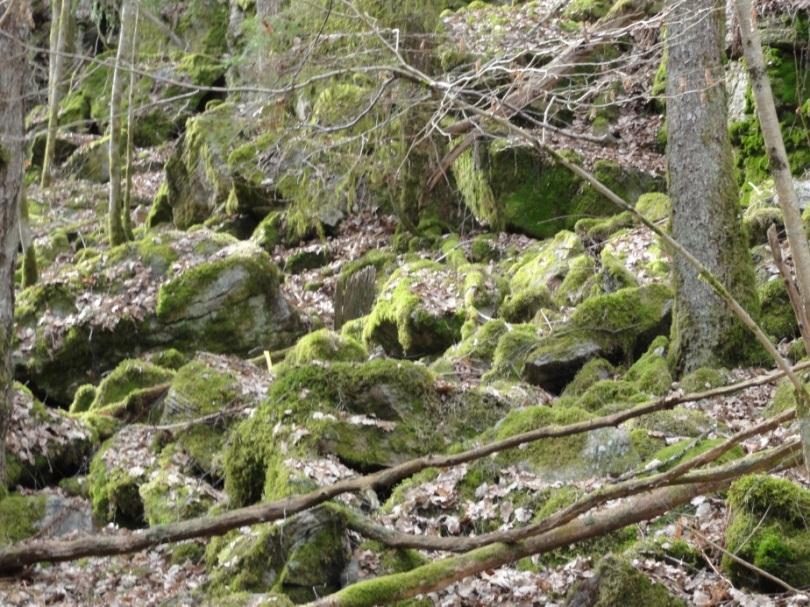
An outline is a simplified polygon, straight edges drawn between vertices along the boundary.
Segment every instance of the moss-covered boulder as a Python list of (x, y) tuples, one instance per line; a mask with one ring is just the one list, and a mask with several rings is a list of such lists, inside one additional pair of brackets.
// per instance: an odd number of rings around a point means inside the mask
[(230, 103), (224, 103), (187, 121), (185, 134), (165, 166), (167, 192), (165, 202), (156, 200), (155, 204), (162, 203), (171, 208), (174, 225), (180, 229), (203, 223), (219, 207), (225, 204), (233, 187), (233, 182), (227, 160), (233, 149), (245, 141), (242, 134), (248, 127), (249, 113), (256, 110)]
[(209, 478), (221, 478), (223, 474), (222, 448), (229, 429), (239, 418), (233, 411), (257, 406), (266, 396), (270, 378), (265, 370), (237, 358), (200, 353), (190, 362), (179, 369), (172, 382), (164, 401), (161, 423), (165, 425), (189, 422), (214, 414), (226, 413), (219, 424), (201, 423), (193, 424), (172, 433), (172, 442), (188, 456), (196, 469), (205, 472)]
[(540, 340), (526, 359), (524, 375), (527, 380), (552, 392), (559, 393), (585, 363), (592, 358), (601, 357), (614, 362), (631, 361), (642, 354), (656, 336), (668, 333), (671, 316), (672, 298), (671, 291), (666, 286), (654, 284), (642, 287), (622, 289), (616, 292), (589, 298), (576, 308), (569, 323), (558, 329), (551, 335)]
[[(121, 402), (134, 392), (170, 382), (174, 375), (172, 371), (143, 360), (133, 359), (127, 359), (119, 364), (112, 372), (105, 377), (94, 392), (94, 399), (86, 410), (96, 410), (111, 406)], [(77, 393), (79, 399), (83, 396)], [(72, 408), (79, 409), (80, 405)]]
[(545, 289), (552, 292), (556, 291), (566, 280), (576, 267), (577, 259), (585, 253), (584, 248), (579, 238), (575, 233), (567, 231), (561, 231), (552, 238), (537, 245), (524, 253), (515, 261), (509, 262), (504, 265), (505, 274), (510, 277), (509, 294), (507, 301), (521, 296), (523, 292), (530, 294), (541, 292)]
[(121, 361), (170, 346), (183, 350), (200, 350), (246, 354), (259, 349), (277, 350), (291, 345), (306, 329), (296, 309), (289, 305), (279, 289), (279, 272), (264, 251), (250, 243), (240, 243), (231, 237), (202, 230), (188, 232), (160, 231), (63, 268), (57, 275), (21, 292), (15, 314), (15, 374), (50, 399), (68, 406), (80, 385), (99, 382), (105, 372), (112, 370)]
[(46, 497), (39, 495), (19, 495), (11, 494), (0, 499), (0, 546), (4, 546), (24, 540), (36, 534), (40, 528), (40, 524), (45, 515), (46, 507)]
[(171, 330), (171, 343), (174, 347), (203, 349), (215, 352), (246, 353), (258, 347), (274, 350), (286, 346), (304, 331), (304, 325), (296, 309), (289, 304), (279, 290), (279, 272), (266, 253), (248, 241), (225, 248), (217, 254), (171, 278), (161, 285), (157, 298), (156, 310), (157, 322)]
[(635, 383), (641, 391), (656, 395), (664, 395), (670, 390), (673, 380), (669, 367), (667, 358), (669, 346), (669, 339), (665, 336), (660, 336), (653, 341), (647, 351), (630, 367), (623, 378)]
[(109, 137), (100, 137), (86, 142), (74, 150), (60, 170), (64, 176), (99, 183), (106, 183), (109, 179)]
[(41, 487), (76, 473), (85, 468), (96, 440), (92, 429), (83, 422), (68, 415), (62, 410), (45, 407), (25, 386), (15, 383), (12, 393), (10, 417), (8, 421), (6, 441), (6, 486)]
[(362, 343), (350, 337), (325, 329), (320, 329), (301, 338), (285, 357), (285, 362), (294, 365), (300, 365), (320, 361), (353, 362), (361, 362), (367, 358), (367, 353)]
[(154, 442), (155, 432), (144, 426), (132, 425), (123, 428), (104, 443), (91, 462), (87, 479), (89, 496), (91, 500), (94, 518), (100, 522), (113, 522), (125, 527), (134, 528), (142, 526), (145, 522), (143, 502), (139, 492), (140, 486), (148, 482), (150, 473), (158, 469), (159, 465), (157, 446)]
[(759, 288), (759, 297), (761, 304), (760, 325), (768, 334), (779, 340), (796, 338), (799, 334), (799, 329), (795, 314), (792, 307), (784, 281), (780, 277), (776, 277)]
[(241, 504), (284, 496), (314, 486), (299, 469), (316, 456), (331, 455), (355, 470), (368, 470), (401, 462), (416, 455), (443, 450), (454, 441), (476, 434), (500, 417), (509, 405), (486, 396), (441, 394), (430, 371), (422, 365), (404, 361), (385, 359), (361, 363), (333, 363), (326, 365), (291, 366), (280, 370), (267, 398), (250, 419), (243, 421), (230, 435), (225, 459), (225, 487), (234, 503)]
[[(504, 226), (537, 238), (551, 237), (562, 229), (571, 229), (580, 218), (617, 214), (616, 207), (564, 167), (528, 146), (516, 146), (505, 142), (497, 141), (489, 146), (481, 145), (464, 153), (454, 165), (454, 175), (464, 201), (479, 220), (496, 228)], [(657, 189), (658, 185), (652, 177), (636, 170), (626, 170), (612, 161), (597, 161), (593, 170), (599, 180), (628, 200), (635, 200), (639, 195)], [(580, 160), (575, 154), (569, 154), (574, 161)]]
[[(140, 69), (149, 71), (158, 77), (137, 77), (132, 93), (132, 102), (134, 111), (133, 138), (135, 146), (146, 147), (160, 145), (173, 138), (182, 131), (188, 118), (204, 109), (205, 105), (214, 95), (207, 90), (194, 90), (195, 86), (204, 88), (224, 82), (225, 66), (211, 55), (192, 52), (169, 60), (157, 55), (143, 55)], [(90, 62), (77, 74), (75, 90), (61, 100), (60, 121), (75, 119), (87, 121), (68, 128), (80, 130), (91, 128), (95, 132), (108, 132), (113, 66), (114, 52), (98, 54), (101, 62)], [(129, 95), (125, 95), (122, 100), (122, 112), (128, 112)], [(152, 22), (144, 19), (143, 27), (148, 27)], [(139, 42), (143, 44), (143, 37), (139, 36)], [(100, 153), (96, 166), (102, 159)], [(160, 10), (153, 14), (162, 14)]]
[(202, 516), (214, 506), (224, 504), (225, 496), (204, 480), (189, 473), (194, 469), (193, 464), (183, 452), (170, 447), (161, 452), (159, 468), (150, 471), (148, 479), (137, 489), (143, 505), (143, 514), (145, 522), (151, 526), (171, 523), (190, 518)]
[[(505, 451), (496, 457), (501, 464), (514, 464), (526, 467), (545, 479), (551, 481), (567, 481), (607, 475), (621, 474), (639, 465), (641, 458), (635, 447), (633, 437), (628, 430), (621, 428), (604, 428), (587, 433), (539, 441), (519, 450)], [(481, 441), (501, 440), (524, 432), (550, 426), (562, 426), (591, 419), (594, 414), (577, 407), (562, 407), (533, 406), (512, 411), (493, 429), (483, 434)]]
[(471, 272), (465, 276), (455, 269), (444, 265), (423, 261), (405, 265), (395, 272), (385, 284), (365, 325), (364, 338), (367, 343), (380, 345), (389, 355), (397, 357), (416, 357), (441, 353), (461, 338), (461, 329), (467, 314), (466, 307), (475, 308), (476, 300), (494, 299), (492, 286), (486, 284), (486, 278), (479, 274), (483, 278), (480, 290), (465, 292), (465, 281), (476, 278)]
[(565, 603), (569, 607), (610, 607), (620, 605), (627, 607), (685, 607), (686, 603), (682, 599), (672, 596), (664, 586), (651, 580), (629, 561), (613, 555), (608, 555), (600, 560), (593, 575), (571, 589)]
[(351, 554), (343, 518), (326, 507), (320, 507), (272, 525), (265, 525), (234, 532), (211, 544), (208, 551), (208, 561), (212, 583), (210, 591), (215, 597), (241, 591), (257, 593), (272, 591), (287, 596), (295, 603), (307, 602), (341, 589), (341, 575), (348, 564)]
[[(796, 587), (805, 586), (810, 578), (810, 529), (807, 524), (810, 519), (810, 491), (788, 480), (764, 475), (755, 475), (736, 481), (729, 490), (728, 502), (730, 511), (730, 518), (725, 537), (727, 550), (744, 560)], [(735, 585), (768, 591), (781, 591), (781, 587), (731, 558), (723, 557), (723, 567)]]

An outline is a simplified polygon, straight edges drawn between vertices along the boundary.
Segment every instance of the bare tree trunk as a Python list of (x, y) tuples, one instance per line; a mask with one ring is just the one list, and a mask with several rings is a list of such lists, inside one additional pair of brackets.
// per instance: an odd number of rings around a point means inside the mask
[(23, 191), (21, 194), (20, 206), (19, 210), (20, 218), (19, 231), (23, 254), (21, 287), (24, 288), (34, 285), (38, 282), (38, 266), (36, 256), (36, 251), (31, 232), (28, 205), (26, 193)]
[(126, 74), (122, 66), (129, 59), (134, 41), (134, 23), (137, 11), (136, 0), (124, 0), (121, 13), (121, 21), (119, 41), (113, 78), (110, 111), (109, 164), (108, 234), (111, 246), (121, 244), (127, 240), (123, 222), (123, 207), (121, 181), (121, 127), (122, 121), (121, 110)]
[[(724, 0), (670, 0), (667, 14), (668, 48), (667, 119), (668, 130), (667, 163), (672, 210), (672, 236), (703, 263), (749, 311), (757, 307), (752, 261), (743, 238), (738, 217), (738, 191), (734, 174), (732, 150), (727, 129), (727, 105), (722, 58), (724, 43)], [(748, 340), (739, 322), (729, 315), (725, 305), (711, 287), (685, 259), (678, 256), (674, 259), (675, 305), (672, 357), (677, 369), (686, 373), (704, 365), (733, 364), (746, 356)]]
[[(127, 130), (125, 180), (125, 185), (123, 203), (123, 224), (126, 238), (130, 240), (134, 238), (132, 225), (131, 204), (132, 179), (134, 156), (133, 131), (134, 106), (133, 102), (135, 85), (137, 80), (135, 70), (130, 70), (127, 112)], [(136, 9), (130, 64), (134, 66), (137, 60), (138, 45), (138, 29), (140, 21), (140, 5)]]
[[(795, 268), (799, 291), (803, 302), (805, 319), (810, 311), (810, 249), (804, 229), (799, 205), (775, 107), (772, 91), (766, 69), (759, 33), (753, 21), (754, 15), (751, 0), (736, 0), (736, 11), (740, 26), (744, 54), (756, 101), (756, 107), (780, 207), (782, 211), (789, 245)], [(797, 394), (801, 436), (803, 442), (805, 465), (810, 475), (810, 405), (803, 396)]]
[[(58, 116), (63, 88), (61, 82), (64, 77), (67, 50), (69, 42), (71, 0), (54, 0), (52, 5), (51, 48), (49, 94), (48, 121), (46, 144), (43, 158), (41, 180), (41, 187), (47, 187), (51, 182), (51, 172), (55, 154), (58, 125)], [(53, 44), (56, 37), (55, 50)], [(55, 12), (58, 6), (59, 12)]]
[(18, 206), (22, 190), (23, 167), (24, 115), (24, 90), (27, 59), (25, 44), (30, 17), (27, 0), (12, 0), (0, 13), (2, 35), (0, 39), (0, 141), (0, 492), (5, 491), (5, 435), (8, 417), (10, 413), (13, 378), (11, 359), (14, 305), (14, 273), (19, 234), (18, 225)]

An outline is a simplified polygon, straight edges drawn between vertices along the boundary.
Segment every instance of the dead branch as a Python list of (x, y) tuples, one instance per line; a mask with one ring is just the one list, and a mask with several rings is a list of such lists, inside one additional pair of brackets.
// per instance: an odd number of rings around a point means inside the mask
[[(344, 480), (308, 493), (266, 503), (235, 509), (213, 517), (202, 517), (136, 531), (106, 535), (98, 534), (67, 540), (23, 542), (0, 551), (0, 572), (14, 571), (24, 566), (44, 561), (65, 561), (90, 556), (103, 556), (136, 552), (153, 546), (195, 538), (221, 535), (234, 528), (282, 519), (325, 502), (341, 494), (389, 487), (427, 468), (449, 467), (477, 460), (492, 454), (543, 439), (569, 436), (601, 428), (617, 426), (626, 421), (650, 413), (671, 408), (679, 404), (732, 393), (751, 387), (770, 383), (782, 377), (784, 372), (772, 372), (742, 382), (696, 393), (664, 397), (622, 412), (566, 426), (537, 429), (453, 455), (430, 455), (414, 459), (384, 470), (367, 475)], [(810, 368), (810, 361), (795, 366), (796, 370)]]
[[(509, 119), (521, 114), (525, 108), (544, 95), (548, 94), (562, 79), (568, 76), (602, 45), (612, 43), (627, 33), (626, 27), (637, 20), (640, 12), (614, 13), (610, 12), (594, 24), (594, 30), (567, 45), (566, 49), (542, 68), (540, 76), (527, 78), (520, 83), (517, 89), (506, 95), (503, 100), (497, 102), (497, 116)], [(445, 130), (454, 136), (465, 135), (463, 139), (449, 152), (443, 157), (438, 166), (428, 178), (426, 190), (430, 191), (443, 179), (450, 168), (463, 152), (469, 148), (479, 135), (476, 130), (479, 121), (471, 118), (450, 126)]]
[[(794, 409), (736, 434), (709, 450), (690, 460), (683, 462), (667, 471), (650, 477), (617, 483), (594, 490), (567, 507), (544, 519), (533, 524), (504, 531), (493, 532), (473, 537), (428, 537), (416, 535), (400, 534), (395, 538), (386, 535), (387, 540), (380, 537), (371, 537), (394, 547), (463, 552), (498, 542), (514, 542), (526, 537), (540, 534), (572, 521), (576, 517), (612, 500), (628, 497), (660, 487), (676, 484), (687, 472), (716, 460), (735, 446), (750, 437), (775, 428), (784, 422), (794, 418), (796, 413)], [(361, 526), (371, 533), (372, 529), (353, 516), (350, 521), (350, 527), (353, 523), (358, 526), (357, 531), (363, 533)]]
[(589, 514), (548, 532), (513, 543), (496, 543), (430, 563), (407, 572), (379, 577), (352, 585), (332, 595), (308, 604), (308, 607), (367, 607), (399, 601), (440, 590), (455, 582), (478, 573), (505, 565), (531, 555), (543, 553), (584, 540), (603, 535), (641, 521), (654, 518), (690, 501), (693, 497), (726, 488), (733, 479), (745, 474), (769, 469), (788, 458), (800, 454), (800, 444), (792, 443), (766, 453), (748, 457), (703, 476), (712, 479), (671, 487), (664, 487), (624, 502), (601, 513)]
[(795, 588), (786, 582), (774, 575), (741, 558), (735, 554), (718, 545), (692, 526), (688, 527), (689, 532), (697, 536), (714, 548), (738, 563), (780, 586), (789, 592), (802, 595), (801, 591)]
[(810, 353), (810, 324), (808, 324), (807, 311), (803, 303), (797, 287), (794, 281), (789, 268), (782, 256), (781, 245), (777, 233), (776, 225), (771, 225), (767, 232), (767, 236), (769, 244), (775, 264), (784, 282), (794, 314), (797, 320), (802, 338), (805, 345), (805, 352)]

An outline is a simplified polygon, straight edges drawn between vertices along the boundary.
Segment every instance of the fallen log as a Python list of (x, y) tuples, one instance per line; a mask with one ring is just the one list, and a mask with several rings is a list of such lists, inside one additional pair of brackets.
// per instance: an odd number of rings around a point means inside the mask
[[(391, 603), (438, 591), (464, 578), (514, 562), (525, 557), (544, 553), (581, 541), (604, 535), (635, 523), (654, 518), (688, 502), (696, 496), (713, 492), (727, 487), (733, 479), (745, 474), (769, 469), (791, 456), (798, 464), (801, 445), (797, 442), (758, 456), (752, 456), (718, 469), (712, 474), (704, 474), (704, 481), (661, 488), (629, 500), (600, 513), (589, 513), (565, 525), (535, 536), (530, 536), (513, 543), (495, 543), (461, 554), (442, 559), (406, 572), (383, 576), (351, 585), (338, 592), (308, 604), (308, 607), (369, 607)], [(389, 531), (393, 536), (399, 532)]]
[[(734, 393), (744, 389), (773, 382), (782, 377), (784, 372), (776, 371), (734, 384), (695, 393), (663, 397), (622, 412), (565, 426), (541, 428), (455, 454), (424, 456), (368, 475), (347, 479), (305, 494), (236, 509), (211, 517), (201, 517), (135, 531), (121, 531), (111, 534), (95, 534), (68, 540), (38, 540), (19, 543), (0, 551), (0, 573), (14, 572), (28, 565), (45, 561), (67, 561), (89, 556), (104, 556), (136, 552), (158, 545), (202, 537), (221, 535), (235, 528), (283, 519), (323, 503), (341, 494), (389, 487), (427, 468), (445, 468), (477, 460), (492, 454), (543, 439), (569, 436), (601, 428), (617, 426), (631, 419), (654, 412), (673, 408), (679, 404)], [(810, 360), (793, 367), (795, 371), (810, 368)]]

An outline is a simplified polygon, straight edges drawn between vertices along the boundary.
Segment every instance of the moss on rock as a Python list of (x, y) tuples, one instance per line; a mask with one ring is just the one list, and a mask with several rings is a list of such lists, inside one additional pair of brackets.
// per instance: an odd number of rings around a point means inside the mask
[(462, 278), (448, 267), (429, 262), (419, 262), (402, 267), (396, 271), (386, 283), (364, 327), (364, 341), (381, 345), (388, 354), (399, 357), (408, 356), (417, 357), (441, 352), (460, 339), (465, 316), (463, 286)]
[(770, 335), (778, 340), (793, 339), (799, 335), (799, 327), (783, 280), (779, 277), (769, 281), (759, 289), (759, 296), (761, 304), (760, 326)]
[(210, 559), (212, 584), (210, 592), (215, 596), (241, 591), (260, 592), (272, 591), (286, 596), (296, 603), (306, 602), (336, 591), (341, 587), (341, 574), (349, 561), (350, 553), (342, 517), (322, 506), (273, 525), (264, 525), (244, 534), (234, 533), (226, 537), (226, 543)]
[(316, 361), (361, 362), (367, 358), (367, 353), (363, 345), (355, 339), (334, 332), (327, 329), (320, 329), (301, 338), (286, 356), (285, 362), (294, 365), (307, 364)]
[(592, 607), (611, 607), (619, 605), (626, 607), (686, 607), (684, 601), (669, 594), (665, 586), (652, 581), (630, 562), (614, 555), (608, 555), (601, 559), (592, 577), (577, 584), (570, 592), (565, 605), (588, 605)]
[(96, 395), (89, 409), (94, 410), (123, 401), (127, 396), (136, 391), (170, 381), (175, 374), (171, 371), (145, 361), (136, 359), (128, 359), (119, 364), (99, 385), (96, 391)]
[(39, 495), (26, 496), (13, 494), (0, 498), (0, 546), (16, 543), (32, 536), (38, 531), (38, 524), (45, 515), (46, 497)]
[(156, 310), (157, 320), (174, 331), (174, 347), (191, 347), (217, 352), (246, 353), (258, 346), (273, 350), (287, 345), (303, 332), (303, 325), (297, 311), (289, 305), (279, 290), (279, 272), (266, 253), (249, 243), (239, 243), (217, 258), (199, 264), (163, 284), (159, 290)]
[[(729, 490), (728, 501), (730, 512), (730, 521), (726, 531), (726, 548), (744, 560), (796, 587), (804, 586), (810, 578), (810, 530), (807, 523), (810, 518), (810, 491), (788, 480), (764, 475), (756, 475), (743, 478), (735, 482)], [(734, 583), (755, 589), (769, 591), (780, 591), (781, 587), (734, 560), (724, 556), (722, 566)]]

